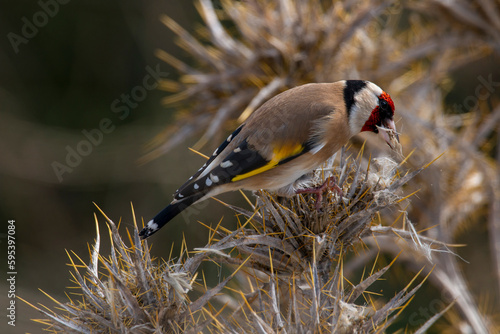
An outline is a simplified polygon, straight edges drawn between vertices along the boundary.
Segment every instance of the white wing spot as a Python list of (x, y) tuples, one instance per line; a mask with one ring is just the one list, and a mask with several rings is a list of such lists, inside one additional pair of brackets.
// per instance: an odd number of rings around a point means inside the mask
[(232, 134), (228, 136), (227, 141), (228, 142), (230, 142), (232, 139)]
[(211, 180), (215, 183), (217, 183), (219, 180), (218, 176), (211, 174), (209, 175)]
[(206, 178), (206, 184), (207, 186), (211, 186), (212, 184), (212, 180), (210, 178)]
[(158, 230), (158, 224), (153, 221), (155, 220), (150, 220), (147, 224), (147, 228), (149, 229), (153, 232), (157, 230)]
[(233, 166), (233, 163), (231, 161), (228, 160), (223, 162), (220, 164), (221, 169), (222, 168), (228, 168)]
[(194, 183), (193, 187), (195, 190), (199, 189), (199, 185), (196, 183)]
[(218, 152), (218, 149), (215, 149), (214, 153), (213, 151), (213, 156), (217, 156)]
[(241, 152), (241, 148), (238, 147), (232, 151), (235, 153), (237, 153)]
[(184, 196), (180, 193), (178, 193), (177, 196), (179, 198), (183, 198)]

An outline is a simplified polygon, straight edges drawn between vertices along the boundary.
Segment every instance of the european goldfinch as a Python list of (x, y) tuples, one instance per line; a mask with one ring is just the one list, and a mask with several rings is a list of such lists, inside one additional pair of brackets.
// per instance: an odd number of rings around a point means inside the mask
[(265, 189), (289, 196), (299, 192), (298, 186), (303, 177), (320, 166), (345, 144), (352, 136), (364, 131), (378, 132), (390, 146), (393, 139), (399, 141), (394, 122), (394, 104), (390, 96), (376, 85), (368, 81), (354, 80), (345, 80), (332, 83), (312, 83), (290, 89), (270, 99), (259, 108), (220, 145), (206, 163), (175, 192), (173, 201), (152, 219), (140, 233), (141, 238), (147, 238), (157, 231), (173, 218), (192, 204), (222, 193), (239, 189), (254, 190)]

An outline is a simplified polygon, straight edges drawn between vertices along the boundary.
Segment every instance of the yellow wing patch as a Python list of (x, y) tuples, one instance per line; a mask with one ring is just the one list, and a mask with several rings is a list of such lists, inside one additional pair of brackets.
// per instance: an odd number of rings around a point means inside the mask
[(284, 160), (300, 153), (304, 150), (304, 146), (300, 144), (296, 145), (291, 145), (281, 146), (273, 150), (273, 155), (271, 160), (267, 164), (263, 166), (246, 173), (238, 175), (231, 179), (231, 182), (238, 181), (261, 173), (271, 169), (277, 166), (280, 162)]

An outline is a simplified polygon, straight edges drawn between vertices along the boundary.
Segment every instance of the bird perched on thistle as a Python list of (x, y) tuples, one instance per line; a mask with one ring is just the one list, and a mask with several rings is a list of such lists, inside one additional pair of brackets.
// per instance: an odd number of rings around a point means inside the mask
[(192, 204), (222, 193), (240, 189), (253, 190), (266, 189), (287, 197), (303, 191), (300, 187), (305, 176), (325, 162), (355, 135), (364, 131), (379, 133), (393, 150), (396, 141), (399, 146), (399, 141), (394, 122), (394, 104), (390, 96), (379, 87), (369, 81), (353, 80), (344, 80), (332, 83), (312, 83), (290, 89), (270, 99), (259, 108), (218, 147), (206, 163), (175, 192), (173, 201), (152, 219), (140, 233), (141, 238), (147, 238)]

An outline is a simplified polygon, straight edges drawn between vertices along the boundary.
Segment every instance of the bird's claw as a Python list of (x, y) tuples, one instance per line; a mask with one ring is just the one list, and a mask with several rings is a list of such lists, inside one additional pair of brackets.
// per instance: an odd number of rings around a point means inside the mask
[(331, 176), (326, 179), (324, 183), (318, 187), (301, 189), (296, 191), (296, 194), (311, 193), (315, 194), (317, 195), (315, 207), (318, 212), (321, 208), (323, 197), (323, 193), (327, 190), (329, 189), (335, 191), (338, 195), (342, 197), (343, 196), (343, 192), (342, 190), (337, 184), (335, 177)]

